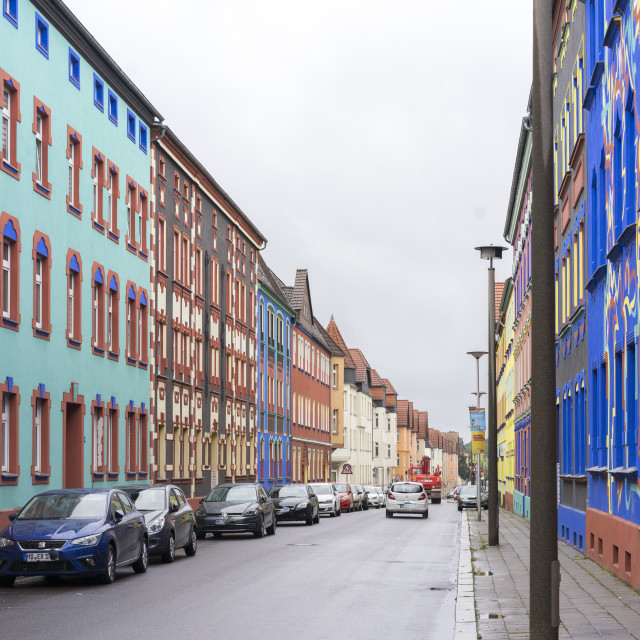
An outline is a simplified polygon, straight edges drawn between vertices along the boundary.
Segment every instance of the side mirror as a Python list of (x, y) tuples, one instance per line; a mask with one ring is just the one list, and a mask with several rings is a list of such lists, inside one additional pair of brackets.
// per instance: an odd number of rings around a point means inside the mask
[(11, 521), (15, 520), (15, 519), (18, 515), (18, 513), (13, 513), (8, 516), (8, 519)]
[(205, 502), (205, 498), (204, 497), (200, 499), (199, 502), (201, 504), (203, 504)]
[(115, 520), (118, 522), (123, 519), (124, 515), (124, 513), (122, 510), (118, 509), (116, 509), (114, 513)]
[(179, 506), (178, 504), (174, 503), (175, 504), (171, 504), (170, 509), (171, 512), (174, 513), (178, 511), (180, 507)]

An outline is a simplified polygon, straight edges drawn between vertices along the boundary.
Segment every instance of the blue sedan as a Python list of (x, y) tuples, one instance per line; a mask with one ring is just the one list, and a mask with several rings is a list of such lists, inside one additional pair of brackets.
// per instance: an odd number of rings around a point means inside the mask
[(0, 532), (0, 587), (12, 586), (17, 576), (39, 576), (96, 575), (102, 583), (114, 582), (116, 568), (131, 565), (136, 573), (146, 572), (148, 562), (148, 534), (143, 516), (135, 507), (123, 491), (111, 489), (70, 489), (42, 492), (31, 499), (17, 515), (10, 516), (11, 524)]

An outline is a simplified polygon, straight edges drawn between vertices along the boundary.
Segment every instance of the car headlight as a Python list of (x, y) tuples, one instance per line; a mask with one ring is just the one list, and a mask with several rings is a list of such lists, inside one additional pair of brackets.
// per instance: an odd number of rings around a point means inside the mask
[(206, 511), (205, 510), (202, 506), (198, 508), (195, 513), (196, 516), (204, 516), (206, 515)]
[(302, 509), (307, 507), (308, 505), (308, 501), (305, 501), (298, 504), (297, 507), (298, 508)]
[(256, 507), (249, 507), (251, 508), (247, 508), (243, 513), (243, 515), (255, 515), (258, 513), (259, 509)]
[(4, 548), (12, 546), (15, 544), (12, 540), (2, 537), (0, 537), (0, 548)]
[(72, 544), (84, 546), (92, 546), (97, 544), (100, 540), (102, 534), (96, 534), (77, 538), (72, 540)]
[(151, 522), (151, 523), (148, 527), (148, 533), (154, 534), (160, 532), (164, 526), (165, 522), (164, 516), (160, 516)]

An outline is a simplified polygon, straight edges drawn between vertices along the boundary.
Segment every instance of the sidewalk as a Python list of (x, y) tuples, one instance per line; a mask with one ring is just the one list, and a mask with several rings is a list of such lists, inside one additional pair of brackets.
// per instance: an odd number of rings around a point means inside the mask
[[(477, 637), (487, 640), (520, 639), (529, 638), (529, 563), (530, 521), (500, 508), (500, 546), (487, 547), (487, 513), (483, 511), (481, 524), (477, 520), (476, 511), (462, 513), (461, 534), (461, 549), (465, 548), (465, 539), (469, 540), (470, 552), (461, 552), (459, 581), (468, 582), (469, 553), (471, 557), (476, 613)], [(558, 556), (561, 564), (560, 603), (561, 624), (558, 637), (585, 640), (608, 638), (634, 638), (640, 640), (640, 595), (612, 574), (584, 556), (574, 548), (558, 540)], [(456, 623), (456, 637), (462, 637), (461, 625)], [(467, 630), (464, 635), (471, 638)]]

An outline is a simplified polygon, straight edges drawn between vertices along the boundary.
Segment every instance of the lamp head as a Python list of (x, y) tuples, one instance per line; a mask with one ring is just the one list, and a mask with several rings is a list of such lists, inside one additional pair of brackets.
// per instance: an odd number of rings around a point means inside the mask
[(480, 251), (480, 255), (481, 259), (490, 260), (497, 259), (501, 259), (503, 251), (504, 251), (508, 248), (505, 247), (490, 245), (485, 246), (475, 247), (476, 250)]
[(483, 351), (470, 351), (472, 352), (467, 352), (468, 355), (472, 355), (475, 358), (479, 360), (482, 356), (487, 354), (489, 352)]

